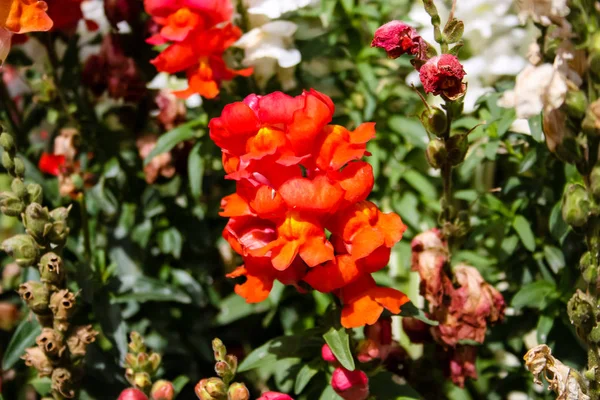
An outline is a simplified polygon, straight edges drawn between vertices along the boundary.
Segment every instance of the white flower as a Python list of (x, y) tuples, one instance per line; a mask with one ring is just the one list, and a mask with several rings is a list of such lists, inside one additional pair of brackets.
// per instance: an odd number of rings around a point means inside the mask
[[(169, 92), (185, 90), (188, 86), (188, 82), (187, 79), (177, 77), (164, 72), (160, 72), (145, 86), (149, 89), (170, 91)], [(202, 105), (202, 96), (195, 94), (186, 99), (185, 103), (188, 108), (195, 108)]]
[(295, 11), (301, 8), (318, 3), (318, 0), (244, 0), (243, 2), (247, 9), (248, 13), (253, 14), (262, 14), (272, 19), (276, 19), (289, 12)]
[(558, 70), (551, 64), (546, 63), (539, 66), (528, 65), (517, 77), (514, 90), (505, 92), (499, 103), (500, 106), (508, 108), (514, 107), (518, 118), (528, 118), (536, 115), (543, 111), (548, 112), (557, 109), (564, 103), (568, 89), (566, 76)]
[(519, 17), (523, 23), (529, 18), (533, 19), (536, 22), (548, 26), (554, 21), (556, 22), (561, 20), (569, 14), (570, 10), (567, 4), (567, 0), (518, 0), (519, 13)]
[(270, 78), (277, 73), (282, 80), (282, 84), (286, 90), (295, 86), (295, 82), (293, 78), (293, 67), (299, 64), (301, 60), (301, 55), (299, 51), (293, 47), (293, 36), (297, 28), (297, 24), (287, 21), (280, 20), (267, 23), (251, 30), (242, 36), (233, 46), (245, 49), (245, 56), (243, 62), (245, 65), (254, 67), (254, 75), (259, 85), (264, 87)]
[[(85, 61), (89, 56), (100, 53), (101, 44), (89, 44), (99, 35), (106, 36), (110, 31), (110, 24), (104, 12), (104, 2), (100, 0), (89, 0), (81, 2), (81, 9), (84, 17), (78, 22), (77, 31), (79, 38), (79, 46), (80, 48), (79, 57), (81, 61)], [(91, 30), (88, 27), (85, 20), (92, 21), (97, 25), (97, 29)]]

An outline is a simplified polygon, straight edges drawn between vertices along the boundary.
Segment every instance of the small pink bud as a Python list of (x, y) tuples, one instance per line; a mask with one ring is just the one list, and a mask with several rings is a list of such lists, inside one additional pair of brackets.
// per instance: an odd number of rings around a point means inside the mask
[(359, 362), (364, 363), (369, 362), (375, 359), (380, 358), (380, 350), (378, 344), (373, 340), (368, 339), (364, 340), (360, 340), (357, 351), (357, 358)]
[(293, 398), (286, 394), (277, 392), (265, 392), (256, 400), (294, 400)]
[(426, 92), (436, 95), (441, 95), (445, 98), (451, 100), (455, 100), (463, 96), (466, 90), (466, 84), (462, 81), (466, 74), (462, 65), (456, 56), (449, 54), (442, 54), (441, 56), (437, 56), (430, 59), (420, 68), (420, 79)]
[(323, 360), (329, 363), (336, 363), (338, 362), (336, 358), (328, 344), (324, 344), (321, 349), (321, 353)]
[(387, 23), (378, 28), (375, 33), (370, 47), (378, 47), (384, 49), (387, 53), (389, 58), (397, 58), (404, 54), (408, 54), (413, 55), (417, 53), (419, 48), (418, 38), (420, 38), (414, 28), (400, 21), (395, 20)]
[(148, 400), (148, 397), (141, 391), (137, 389), (133, 388), (130, 388), (123, 390), (117, 400)]
[(332, 376), (331, 385), (336, 393), (345, 400), (366, 400), (369, 395), (368, 377), (364, 372), (359, 370), (351, 371), (340, 367), (335, 370)]
[(153, 384), (151, 392), (151, 400), (173, 400), (174, 396), (174, 388), (171, 382), (164, 380), (158, 380)]

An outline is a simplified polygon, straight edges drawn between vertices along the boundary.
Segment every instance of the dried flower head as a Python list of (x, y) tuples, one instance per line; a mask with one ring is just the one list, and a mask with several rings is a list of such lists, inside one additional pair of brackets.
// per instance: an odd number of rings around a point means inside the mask
[(49, 328), (43, 328), (42, 332), (36, 339), (36, 344), (41, 348), (42, 348), (47, 355), (52, 358), (61, 357), (65, 349), (65, 347), (62, 341), (62, 335), (61, 335), (53, 329)]
[(25, 354), (21, 357), (25, 362), (26, 365), (35, 368), (38, 372), (39, 376), (43, 377), (45, 376), (49, 376), (52, 374), (53, 368), (51, 363), (45, 352), (41, 348), (37, 347), (33, 347), (25, 350)]
[(466, 90), (466, 84), (462, 81), (466, 73), (462, 65), (456, 56), (449, 54), (442, 54), (442, 55), (431, 58), (420, 68), (420, 79), (426, 92), (436, 95), (440, 95), (444, 98), (450, 100), (457, 100), (465, 94)]

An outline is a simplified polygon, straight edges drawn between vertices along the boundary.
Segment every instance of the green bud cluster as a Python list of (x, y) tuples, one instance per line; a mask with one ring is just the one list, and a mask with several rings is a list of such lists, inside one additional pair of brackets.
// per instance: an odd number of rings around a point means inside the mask
[(71, 399), (76, 398), (82, 372), (80, 360), (85, 356), (87, 346), (94, 341), (97, 333), (91, 326), (73, 326), (71, 320), (76, 309), (76, 295), (66, 288), (66, 271), (60, 254), (68, 236), (69, 230), (67, 219), (71, 208), (60, 207), (51, 211), (41, 205), (43, 194), (41, 186), (36, 184), (26, 184), (23, 180), (25, 170), (23, 161), (17, 156), (17, 151), (13, 137), (5, 131), (0, 136), (0, 145), (4, 150), (2, 154), (2, 165), (13, 178), (10, 191), (0, 192), (0, 211), (8, 216), (21, 217), (26, 233), (16, 235), (5, 240), (0, 246), (14, 261), (20, 267), (25, 268), (37, 265), (40, 273), (40, 281), (28, 281), (19, 286), (18, 293), (38, 319), (42, 327), (42, 332), (36, 339), (36, 346), (29, 348), (22, 357), (26, 364), (36, 369), (39, 376), (50, 376), (52, 398), (56, 400)]
[(128, 382), (135, 388), (139, 389), (145, 393), (149, 393), (153, 387), (152, 382), (158, 371), (162, 361), (161, 356), (157, 353), (149, 351), (145, 344), (142, 336), (136, 332), (131, 332), (130, 336), (129, 351), (125, 358), (125, 376)]
[(195, 392), (199, 400), (249, 400), (250, 394), (244, 383), (231, 383), (237, 371), (238, 361), (234, 355), (227, 354), (226, 348), (220, 339), (216, 338), (212, 341), (212, 346), (216, 362), (215, 367), (215, 371), (218, 377), (212, 377), (203, 379), (199, 381), (195, 388)]

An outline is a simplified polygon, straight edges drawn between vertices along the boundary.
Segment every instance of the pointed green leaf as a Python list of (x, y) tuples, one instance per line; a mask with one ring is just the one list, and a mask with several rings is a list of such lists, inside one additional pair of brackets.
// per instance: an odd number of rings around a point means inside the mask
[(355, 363), (350, 348), (350, 339), (347, 330), (341, 326), (337, 328), (333, 327), (322, 336), (331, 349), (334, 355), (343, 367), (351, 371), (355, 370)]
[(36, 337), (42, 332), (39, 324), (35, 318), (25, 317), (18, 326), (8, 345), (4, 354), (2, 365), (2, 369), (5, 370), (12, 368), (24, 353), (26, 349), (34, 345)]

